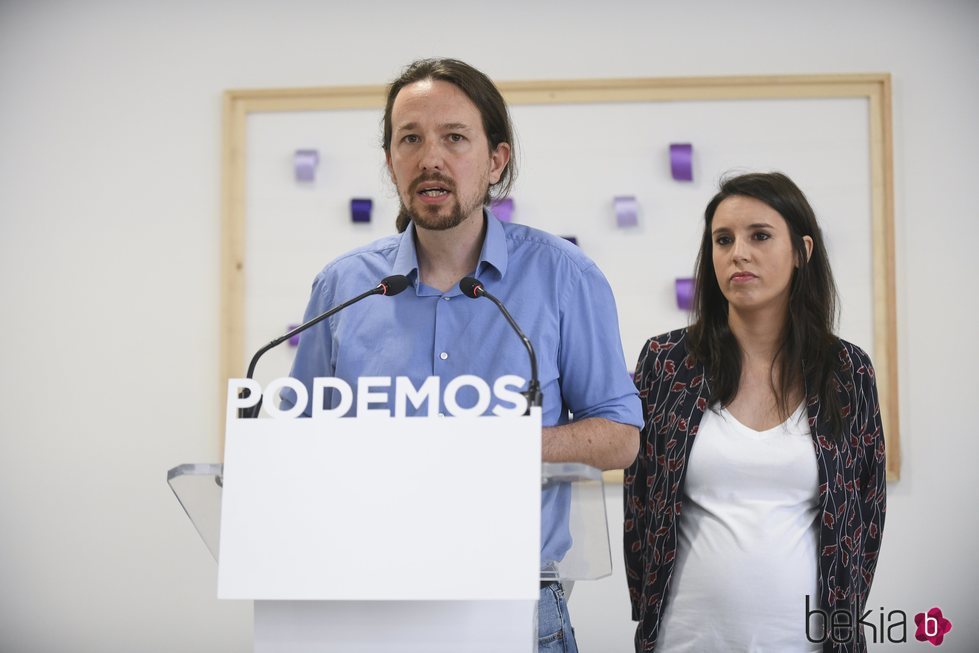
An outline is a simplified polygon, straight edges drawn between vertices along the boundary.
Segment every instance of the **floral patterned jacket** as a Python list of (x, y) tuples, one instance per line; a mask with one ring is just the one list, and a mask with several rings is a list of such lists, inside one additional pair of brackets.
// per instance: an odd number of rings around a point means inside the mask
[[(642, 430), (639, 455), (624, 475), (624, 552), (633, 619), (639, 622), (635, 639), (637, 652), (654, 651), (663, 612), (670, 595), (670, 582), (677, 550), (677, 532), (687, 461), (702, 417), (711, 402), (709, 384), (704, 368), (688, 354), (685, 328), (649, 339), (639, 359), (635, 375), (646, 422)], [(866, 639), (859, 624), (873, 579), (881, 539), (886, 500), (885, 452), (873, 366), (865, 351), (841, 339), (840, 360), (837, 382), (844, 421), (843, 437), (837, 442), (823, 428), (818, 398), (810, 397), (806, 405), (819, 473), (819, 495), (823, 505), (818, 542), (818, 605), (825, 613), (847, 610), (852, 628), (838, 630), (824, 645), (824, 651), (839, 653), (866, 650)], [(804, 609), (800, 609), (800, 626), (804, 628)]]

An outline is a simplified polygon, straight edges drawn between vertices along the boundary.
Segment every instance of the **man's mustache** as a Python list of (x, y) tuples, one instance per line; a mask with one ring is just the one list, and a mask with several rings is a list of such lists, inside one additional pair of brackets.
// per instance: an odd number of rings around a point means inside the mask
[(440, 173), (436, 172), (423, 174), (416, 178), (411, 184), (409, 188), (409, 193), (413, 195), (417, 192), (418, 188), (421, 184), (434, 182), (440, 184), (450, 191), (454, 191), (454, 182), (448, 177)]

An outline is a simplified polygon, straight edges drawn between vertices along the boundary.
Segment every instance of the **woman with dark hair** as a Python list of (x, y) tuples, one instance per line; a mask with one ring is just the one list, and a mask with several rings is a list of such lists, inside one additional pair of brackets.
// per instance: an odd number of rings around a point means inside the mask
[(867, 643), (860, 625), (876, 564), (885, 510), (884, 446), (873, 367), (867, 353), (833, 334), (838, 296), (814, 211), (799, 188), (785, 175), (757, 173), (728, 178), (708, 205), (696, 272), (693, 325), (649, 339), (640, 355), (635, 375), (646, 419), (638, 458), (625, 472), (625, 559), (638, 651), (690, 652), (741, 651), (865, 651)]

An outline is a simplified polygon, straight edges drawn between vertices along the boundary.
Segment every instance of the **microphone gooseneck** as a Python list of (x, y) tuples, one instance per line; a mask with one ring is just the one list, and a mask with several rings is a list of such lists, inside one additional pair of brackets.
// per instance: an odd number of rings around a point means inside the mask
[[(375, 287), (339, 305), (334, 307), (268, 343), (257, 351), (251, 360), (245, 378), (252, 379), (258, 361), (262, 355), (283, 342), (299, 334), (338, 312), (372, 295), (394, 296), (405, 290), (411, 283), (405, 275), (392, 275), (385, 278)], [(246, 418), (252, 418), (257, 417), (262, 404), (261, 396), (258, 402), (250, 408), (243, 408), (239, 410), (239, 417)]]
[(528, 408), (542, 405), (542, 393), (540, 387), (536, 354), (530, 341), (517, 324), (500, 300), (486, 290), (481, 282), (473, 277), (465, 277), (459, 283), (459, 287), (462, 293), (468, 297), (475, 299), (485, 297), (494, 303), (506, 319), (526, 348), (530, 359), (531, 375), (527, 390), (524, 394), (528, 401)]

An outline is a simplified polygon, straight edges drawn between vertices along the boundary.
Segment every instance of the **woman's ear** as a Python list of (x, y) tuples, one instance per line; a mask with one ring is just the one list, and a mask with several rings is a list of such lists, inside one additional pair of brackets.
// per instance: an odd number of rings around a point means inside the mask
[[(806, 252), (806, 262), (808, 262), (811, 258), (813, 247), (813, 240), (811, 236), (806, 235), (802, 237)], [(799, 263), (797, 263), (796, 267), (799, 268)]]

